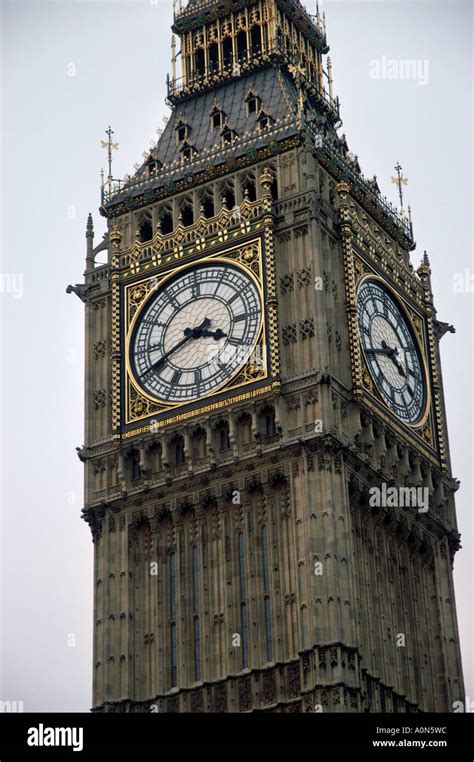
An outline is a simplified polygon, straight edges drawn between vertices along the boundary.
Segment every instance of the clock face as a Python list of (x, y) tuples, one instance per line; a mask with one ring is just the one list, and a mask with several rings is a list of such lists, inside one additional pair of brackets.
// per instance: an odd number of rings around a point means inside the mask
[(373, 379), (382, 398), (398, 417), (410, 424), (417, 422), (422, 415), (426, 397), (424, 376), (419, 348), (406, 317), (388, 291), (377, 280), (365, 280), (359, 289), (357, 303), (360, 338), (366, 361)]
[(259, 291), (252, 277), (239, 266), (215, 262), (192, 267), (165, 283), (148, 302), (137, 318), (130, 344), (130, 362), (136, 379), (142, 388), (153, 397), (166, 402), (188, 402), (211, 393), (224, 385), (248, 359), (255, 347), (262, 326), (262, 305)]

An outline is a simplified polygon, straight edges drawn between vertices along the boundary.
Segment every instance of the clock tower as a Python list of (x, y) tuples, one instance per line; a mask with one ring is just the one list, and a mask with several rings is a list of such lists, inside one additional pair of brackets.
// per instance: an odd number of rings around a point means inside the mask
[(85, 444), (77, 450), (85, 466), (85, 516), (94, 540), (94, 712), (378, 712), (447, 711), (464, 695), (452, 573), (453, 557), (459, 546), (454, 503), (458, 483), (451, 475), (438, 344), (448, 326), (436, 320), (427, 255), (415, 270), (409, 253), (415, 248), (411, 222), (381, 196), (376, 179), (366, 179), (340, 130), (339, 102), (335, 99), (324, 22), (295, 0), (192, 0), (174, 16), (171, 73), (167, 85), (171, 115), (160, 137), (133, 177), (105, 182), (100, 210), (109, 228), (102, 242), (95, 246), (92, 217), (88, 219), (85, 282), (72, 287), (86, 305)]

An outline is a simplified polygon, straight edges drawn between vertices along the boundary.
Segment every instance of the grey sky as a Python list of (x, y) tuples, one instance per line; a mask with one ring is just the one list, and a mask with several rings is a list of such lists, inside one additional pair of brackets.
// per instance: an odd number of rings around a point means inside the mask
[[(23, 700), (25, 711), (87, 711), (91, 705), (92, 644), (92, 545), (88, 527), (79, 519), (82, 505), (82, 467), (73, 450), (83, 442), (83, 304), (65, 293), (66, 284), (80, 282), (84, 268), (86, 216), (93, 211), (97, 244), (106, 228), (97, 211), (99, 172), (105, 158), (99, 144), (110, 122), (120, 146), (114, 158), (114, 175), (130, 172), (169, 110), (164, 103), (166, 74), (169, 70), (172, 0), (121, 2), (22, 2), (2, 3), (2, 200), (2, 274), (10, 273), (10, 294), (2, 286), (2, 342), (0, 384), (2, 407), (2, 538), (2, 681), (0, 699)], [(425, 248), (429, 252), (438, 318), (454, 323), (458, 331), (442, 340), (443, 368), (454, 475), (463, 482), (456, 501), (464, 549), (456, 556), (455, 575), (467, 694), (474, 697), (472, 524), (472, 292), (453, 293), (453, 274), (473, 271), (472, 250), (472, 3), (455, 2), (322, 2), (333, 64), (334, 87), (341, 100), (342, 129), (366, 176), (377, 175), (381, 191), (397, 202), (396, 186), (389, 184), (398, 160), (410, 182), (404, 192), (412, 208), (417, 248), (411, 260), (417, 265)], [(376, 59), (383, 72), (389, 58), (419, 60), (421, 85), (415, 79), (371, 79)]]

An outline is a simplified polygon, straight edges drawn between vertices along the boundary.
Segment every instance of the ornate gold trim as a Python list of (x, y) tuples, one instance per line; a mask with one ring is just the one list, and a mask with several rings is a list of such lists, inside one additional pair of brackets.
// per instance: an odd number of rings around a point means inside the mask
[[(445, 460), (443, 440), (438, 433), (441, 420), (437, 411), (435, 381), (437, 374), (432, 346), (429, 315), (424, 315), (418, 307), (420, 300), (416, 297), (417, 308), (413, 307), (405, 296), (392, 287), (390, 273), (385, 279), (378, 275), (376, 269), (357, 252), (358, 236), (356, 230), (363, 234), (364, 230), (351, 207), (350, 184), (344, 181), (337, 184), (336, 188), (340, 201), (340, 210), (346, 306), (351, 357), (352, 392), (355, 400), (362, 402), (392, 425), (395, 430), (402, 434), (411, 441), (418, 441), (409, 436), (410, 431), (434, 449), (432, 415), (433, 411), (432, 398), (434, 402), (434, 413), (436, 417), (439, 452), (441, 463)], [(363, 357), (357, 320), (357, 292), (363, 280), (370, 278), (379, 280), (401, 306), (411, 328), (422, 358), (426, 389), (426, 399), (423, 414), (415, 424), (405, 423), (395, 415), (374, 390), (369, 370)], [(387, 410), (387, 414), (382, 414), (379, 404)], [(384, 266), (382, 257), (379, 266)], [(402, 283), (397, 283), (402, 292)], [(370, 385), (364, 382), (368, 377)], [(371, 395), (377, 404), (371, 402)]]
[(275, 392), (278, 382), (274, 382), (267, 385), (232, 397), (217, 401), (189, 411), (158, 421), (154, 421), (145, 426), (122, 433), (122, 439), (127, 439), (141, 434), (153, 432), (168, 425), (184, 421), (199, 415), (210, 413), (236, 403), (249, 400), (270, 392)]
[(447, 458), (445, 428), (443, 421), (440, 377), (439, 368), (440, 359), (433, 328), (433, 316), (431, 306), (427, 318), (427, 343), (429, 348), (431, 361), (433, 399), (434, 413), (438, 444), (443, 473), (447, 471), (448, 462)]
[[(159, 400), (142, 389), (134, 377), (129, 358), (131, 336), (140, 314), (146, 307), (153, 291), (181, 271), (210, 262), (225, 262), (241, 268), (254, 282), (258, 290), (262, 306), (262, 318), (255, 347), (261, 347), (262, 357), (262, 366), (255, 366), (252, 359), (244, 361), (230, 378), (225, 381), (219, 388), (205, 395), (203, 400), (267, 378), (269, 374), (266, 345), (265, 303), (263, 281), (264, 259), (266, 263), (267, 286), (272, 282), (272, 274), (268, 270), (267, 256), (263, 257), (262, 236), (256, 236), (255, 238), (218, 250), (200, 259), (177, 266), (175, 265), (161, 272), (148, 275), (140, 280), (124, 285), (124, 307), (123, 311), (125, 356), (124, 401), (124, 424), (129, 425), (151, 416), (173, 411), (191, 404), (190, 401), (174, 403)], [(270, 339), (270, 355), (272, 363), (272, 373), (274, 373), (274, 362), (278, 368), (278, 354), (275, 350), (275, 335), (274, 316), (271, 321), (269, 315)]]
[(359, 331), (357, 321), (357, 306), (355, 284), (354, 253), (352, 242), (351, 215), (349, 204), (350, 185), (345, 182), (341, 182), (336, 185), (336, 190), (339, 196), (340, 203), (341, 232), (343, 256), (344, 281), (346, 300), (346, 308), (348, 324), (349, 342), (351, 350), (350, 354), (353, 389), (353, 394), (356, 399), (363, 397), (363, 385), (361, 355), (359, 340)]
[[(392, 411), (390, 411), (395, 417), (408, 427), (415, 430), (423, 427), (428, 417), (431, 406), (431, 388), (429, 370), (425, 349), (423, 345), (423, 339), (419, 334), (415, 326), (412, 316), (413, 308), (408, 304), (406, 299), (395, 292), (387, 282), (377, 274), (367, 271), (355, 282), (356, 301), (359, 290), (364, 282), (368, 280), (374, 280), (380, 282), (384, 288), (399, 307), (409, 326), (417, 346), (422, 361), (426, 395), (423, 412), (419, 419), (413, 423), (406, 422), (401, 419)], [(360, 355), (363, 360), (364, 369), (368, 371), (373, 382), (374, 381), (370, 366), (367, 365), (363, 351), (360, 348), (360, 332), (358, 329), (358, 338)], [(375, 396), (390, 410), (379, 393), (376, 385), (374, 382), (372, 386), (376, 393), (370, 392)], [(419, 320), (423, 321), (422, 317), (417, 315)]]
[[(274, 248), (273, 233), (273, 217), (271, 213), (271, 195), (268, 199), (269, 194), (266, 194), (265, 200), (267, 208), (267, 214), (264, 219), (265, 263), (267, 287), (267, 307), (269, 334), (269, 343), (272, 372), (273, 376), (278, 376), (280, 372), (280, 355), (278, 321), (278, 304), (276, 280)], [(260, 179), (263, 185), (271, 182), (271, 178), (266, 177), (264, 172)]]
[(184, 257), (189, 257), (195, 254), (201, 255), (213, 246), (257, 231), (263, 227), (264, 199), (258, 199), (252, 203), (245, 198), (238, 208), (238, 212), (222, 208), (214, 217), (206, 218), (201, 214), (192, 225), (186, 226), (179, 223), (172, 233), (164, 234), (157, 232), (151, 240), (141, 243), (137, 241), (120, 253), (120, 260), (125, 271), (124, 277), (134, 277), (140, 272), (179, 262)]

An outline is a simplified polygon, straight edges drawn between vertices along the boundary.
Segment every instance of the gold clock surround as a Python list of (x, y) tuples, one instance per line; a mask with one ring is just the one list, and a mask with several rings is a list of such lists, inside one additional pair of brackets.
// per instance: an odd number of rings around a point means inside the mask
[[(278, 367), (278, 344), (275, 306), (271, 300), (274, 273), (271, 265), (272, 247), (271, 231), (265, 228), (264, 235), (260, 234), (222, 246), (218, 246), (201, 257), (187, 257), (185, 251), (180, 262), (168, 263), (161, 267), (146, 271), (146, 276), (126, 279), (122, 284), (121, 306), (123, 331), (122, 338), (122, 382), (119, 389), (115, 388), (115, 395), (119, 395), (121, 425), (126, 428), (134, 426), (121, 435), (126, 438), (149, 430), (151, 421), (156, 428), (225, 406), (231, 402), (260, 395), (278, 387), (277, 373)], [(134, 375), (130, 362), (130, 342), (137, 321), (156, 291), (177, 274), (191, 268), (197, 267), (210, 262), (228, 264), (239, 268), (251, 278), (257, 288), (262, 307), (262, 317), (258, 336), (252, 356), (246, 360), (221, 387), (192, 402), (165, 402), (158, 400), (141, 388)], [(255, 354), (258, 350), (262, 362), (255, 363)], [(200, 402), (205, 403), (201, 406), (195, 404)], [(148, 418), (148, 425), (143, 425)]]
[[(356, 281), (356, 298), (363, 283), (369, 280), (379, 282), (381, 285), (398, 307), (409, 327), (417, 347), (418, 353), (422, 366), (425, 397), (423, 411), (417, 421), (410, 423), (397, 418), (403, 424), (415, 430), (420, 429), (424, 426), (429, 415), (431, 404), (431, 398), (429, 378), (429, 370), (426, 358), (425, 343), (423, 335), (422, 320), (420, 316), (416, 316), (416, 321), (415, 323), (414, 315), (403, 298), (396, 293), (387, 283), (387, 281), (374, 273), (367, 272)], [(373, 382), (373, 378), (370, 367), (368, 366), (362, 349), (359, 334), (359, 345), (361, 356), (363, 360), (363, 379), (368, 372), (371, 382), (371, 393), (389, 410), (379, 393), (376, 386)], [(392, 415), (397, 415), (391, 411)]]
[[(340, 203), (341, 229), (347, 319), (351, 359), (352, 393), (353, 397), (384, 422), (395, 430), (402, 439), (415, 446), (423, 445), (426, 457), (445, 471), (447, 465), (444, 433), (442, 423), (439, 383), (437, 373), (432, 308), (426, 301), (421, 284), (411, 303), (400, 297), (406, 283), (411, 281), (413, 276), (408, 267), (401, 263), (394, 263), (393, 256), (385, 247), (380, 238), (370, 236), (367, 228), (359, 218), (350, 199), (350, 184), (341, 181), (336, 187)], [(422, 355), (427, 382), (427, 402), (423, 417), (413, 426), (403, 422), (380, 400), (374, 390), (369, 373), (364, 360), (360, 343), (357, 310), (357, 293), (362, 280), (367, 277), (380, 279), (403, 307), (404, 314), (409, 318), (409, 323), (423, 348)], [(364, 256), (363, 247), (370, 253)]]

